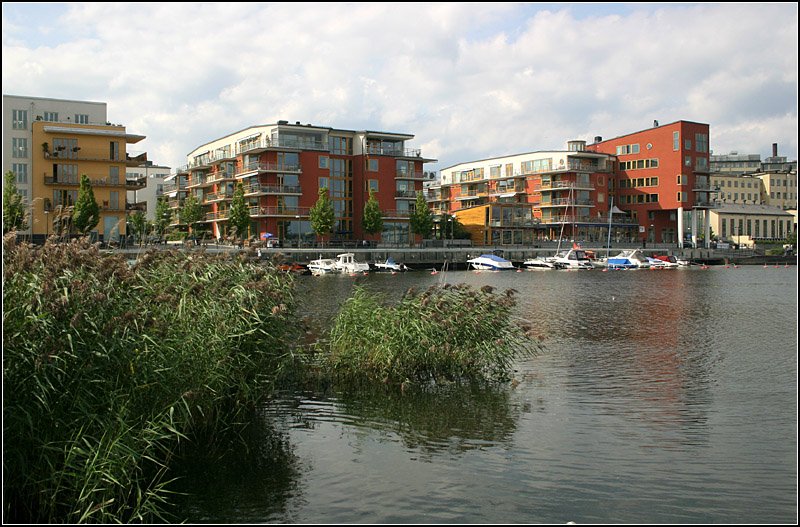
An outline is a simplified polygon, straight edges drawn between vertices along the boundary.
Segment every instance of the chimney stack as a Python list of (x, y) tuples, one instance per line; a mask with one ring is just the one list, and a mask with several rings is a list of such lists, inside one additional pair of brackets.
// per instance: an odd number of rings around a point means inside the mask
[(653, 123), (653, 127), (658, 127), (659, 125), (658, 120), (654, 120)]
[(595, 136), (594, 141), (595, 144), (602, 142), (602, 136)]
[(772, 157), (778, 157), (778, 145), (777, 143), (773, 143), (772, 148)]

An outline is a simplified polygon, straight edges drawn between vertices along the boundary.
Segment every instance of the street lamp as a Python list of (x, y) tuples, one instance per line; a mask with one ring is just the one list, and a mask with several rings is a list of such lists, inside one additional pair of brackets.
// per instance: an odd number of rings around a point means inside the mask
[(45, 242), (49, 237), (49, 212), (48, 210), (44, 210), (45, 219), (46, 233)]
[(452, 215), (451, 218), (451, 246), (454, 239), (454, 227), (456, 219), (456, 215)]

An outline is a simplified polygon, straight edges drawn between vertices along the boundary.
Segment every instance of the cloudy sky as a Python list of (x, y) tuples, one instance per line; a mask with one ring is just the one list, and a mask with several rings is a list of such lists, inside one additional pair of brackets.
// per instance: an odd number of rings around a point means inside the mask
[(424, 156), (439, 159), (427, 169), (440, 169), (465, 161), (537, 150), (564, 149), (568, 139), (610, 138), (650, 127), (656, 118), (663, 124), (682, 119), (710, 124), (713, 153), (757, 153), (769, 157), (772, 143), (779, 143), (779, 154), (797, 160), (798, 114), (798, 12), (797, 3), (673, 4), (407, 3), (246, 3), (108, 3), (41, 4), (3, 3), (3, 94), (107, 102), (109, 121), (124, 124), (128, 131), (148, 138), (132, 147), (159, 165), (185, 165), (187, 154), (201, 144), (249, 126), (285, 120), (344, 129), (400, 132), (416, 135), (406, 147), (421, 148)]

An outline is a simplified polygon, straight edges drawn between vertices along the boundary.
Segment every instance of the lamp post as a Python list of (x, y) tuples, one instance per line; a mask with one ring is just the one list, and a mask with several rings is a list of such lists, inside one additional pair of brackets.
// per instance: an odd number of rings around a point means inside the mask
[(45, 242), (49, 237), (49, 212), (48, 210), (44, 210), (45, 219), (46, 233)]
[(456, 219), (456, 215), (452, 215), (451, 218), (451, 246), (454, 239), (454, 227)]

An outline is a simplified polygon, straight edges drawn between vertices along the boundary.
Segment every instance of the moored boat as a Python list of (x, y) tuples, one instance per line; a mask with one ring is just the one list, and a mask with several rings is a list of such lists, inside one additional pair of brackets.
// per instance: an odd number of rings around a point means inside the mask
[(369, 263), (356, 261), (354, 253), (343, 253), (338, 255), (335, 263), (335, 267), (338, 272), (350, 274), (359, 273), (364, 273), (369, 272), (370, 268)]
[(332, 259), (321, 258), (316, 260), (311, 261), (307, 266), (312, 275), (316, 276), (326, 274), (330, 274), (338, 272), (336, 266), (336, 262)]
[(536, 257), (524, 261), (523, 265), (526, 269), (535, 270), (551, 270), (556, 268), (553, 263), (550, 259), (541, 257)]
[(556, 269), (589, 270), (595, 268), (584, 250), (573, 248), (563, 253), (559, 253), (553, 260), (553, 263)]
[(392, 257), (388, 257), (384, 262), (377, 262), (373, 264), (374, 269), (375, 271), (398, 272), (410, 270), (405, 264), (395, 262)]
[(484, 254), (466, 261), (475, 270), (488, 270), (492, 271), (509, 270), (514, 270), (516, 269), (510, 261), (493, 254)]

